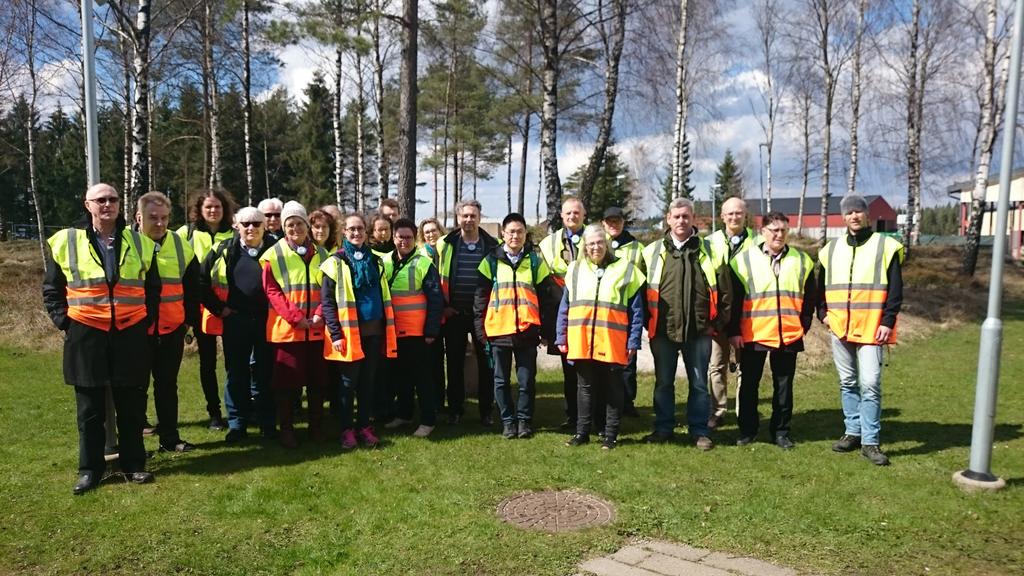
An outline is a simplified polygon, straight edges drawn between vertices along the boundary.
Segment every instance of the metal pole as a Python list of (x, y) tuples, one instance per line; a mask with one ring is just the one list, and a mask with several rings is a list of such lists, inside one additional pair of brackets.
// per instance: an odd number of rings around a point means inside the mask
[(991, 473), (991, 459), (1003, 328), (1001, 317), (1004, 260), (1006, 249), (1006, 234), (1019, 93), (1022, 40), (1022, 29), (1024, 25), (1024, 0), (1016, 0), (1008, 90), (1005, 107), (999, 183), (999, 195), (992, 258), (987, 318), (982, 325), (980, 342), (971, 449), (968, 469), (954, 474), (954, 481), (965, 487), (995, 489), (1005, 487), (1005, 482)]
[[(97, 122), (95, 68), (94, 57), (93, 0), (82, 0), (81, 9), (83, 64), (83, 77), (86, 132), (87, 180), (89, 187), (100, 182), (98, 133)], [(111, 390), (108, 386), (106, 393), (106, 412), (105, 427), (106, 431), (105, 452), (109, 459), (116, 457), (117, 441), (115, 410)]]

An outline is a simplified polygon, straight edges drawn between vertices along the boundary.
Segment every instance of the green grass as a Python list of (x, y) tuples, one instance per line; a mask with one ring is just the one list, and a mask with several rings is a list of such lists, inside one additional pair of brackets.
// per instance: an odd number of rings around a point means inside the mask
[[(442, 426), (428, 442), (391, 434), (382, 449), (341, 454), (335, 445), (304, 445), (294, 452), (256, 441), (237, 447), (223, 445), (220, 434), (207, 431), (194, 357), (182, 368), (182, 435), (202, 448), (186, 455), (157, 455), (150, 463), (158, 482), (143, 486), (108, 483), (82, 498), (70, 496), (77, 461), (74, 404), (70, 390), (60, 382), (60, 355), (0, 347), (0, 573), (223, 574), (569, 574), (581, 559), (613, 551), (631, 537), (657, 537), (758, 557), (822, 574), (1009, 574), (1024, 571), (1024, 390), (1024, 308), (1010, 307), (1003, 341), (1002, 378), (993, 468), (1010, 486), (995, 494), (965, 494), (953, 485), (949, 475), (967, 463), (979, 332), (975, 325), (938, 333), (926, 341), (897, 348), (883, 374), (884, 406), (883, 442), (894, 463), (890, 468), (875, 468), (857, 454), (834, 455), (828, 446), (843, 431), (835, 376), (830, 369), (798, 379), (793, 433), (798, 448), (787, 454), (766, 443), (737, 449), (734, 420), (717, 436), (718, 448), (702, 454), (688, 444), (650, 446), (637, 443), (649, 425), (650, 378), (642, 380), (643, 418), (627, 420), (621, 448), (606, 454), (593, 444), (575, 450), (563, 447), (564, 435), (547, 428), (530, 441), (506, 441), (471, 422), (455, 428)], [(498, 520), (494, 507), (509, 494), (544, 488), (579, 488), (615, 503), (618, 517), (613, 526), (555, 536), (518, 530)], [(541, 376), (538, 424), (552, 426), (560, 420), (560, 389), (552, 372)], [(769, 386), (762, 386), (764, 415)]]

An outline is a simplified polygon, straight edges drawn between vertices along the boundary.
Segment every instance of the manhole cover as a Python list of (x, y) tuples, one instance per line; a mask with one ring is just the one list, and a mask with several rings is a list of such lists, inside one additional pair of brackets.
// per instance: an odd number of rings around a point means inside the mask
[(615, 516), (614, 507), (609, 503), (590, 495), (571, 491), (557, 491), (553, 490), (523, 494), (505, 499), (497, 506), (497, 513), (503, 520), (521, 528), (538, 530), (555, 533), (574, 530), (611, 523)]

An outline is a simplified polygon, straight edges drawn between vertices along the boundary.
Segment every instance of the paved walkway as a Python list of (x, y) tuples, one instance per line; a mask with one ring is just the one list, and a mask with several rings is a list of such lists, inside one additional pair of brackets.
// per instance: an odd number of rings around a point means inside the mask
[(681, 544), (652, 540), (643, 540), (631, 543), (609, 556), (587, 560), (580, 565), (581, 574), (592, 574), (598, 576), (797, 576), (797, 571), (752, 558), (735, 556)]

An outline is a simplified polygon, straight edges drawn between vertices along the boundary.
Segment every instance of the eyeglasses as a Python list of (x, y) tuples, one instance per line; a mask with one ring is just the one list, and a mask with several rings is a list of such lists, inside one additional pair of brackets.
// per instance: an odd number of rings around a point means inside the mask
[(239, 225), (244, 228), (250, 228), (248, 227), (256, 228), (260, 227), (263, 223), (261, 222), (240, 222)]
[(115, 196), (107, 196), (109, 197), (104, 197), (89, 199), (85, 199), (87, 200), (100, 205), (115, 204), (119, 202), (119, 197)]
[(264, 213), (265, 218), (280, 218), (281, 213)]
[(788, 228), (764, 228), (763, 230), (768, 233), (772, 235), (782, 235), (788, 232)]
[(361, 226), (357, 226), (359, 227), (346, 227), (345, 230), (349, 232), (360, 232), (365, 231), (365, 227)]

